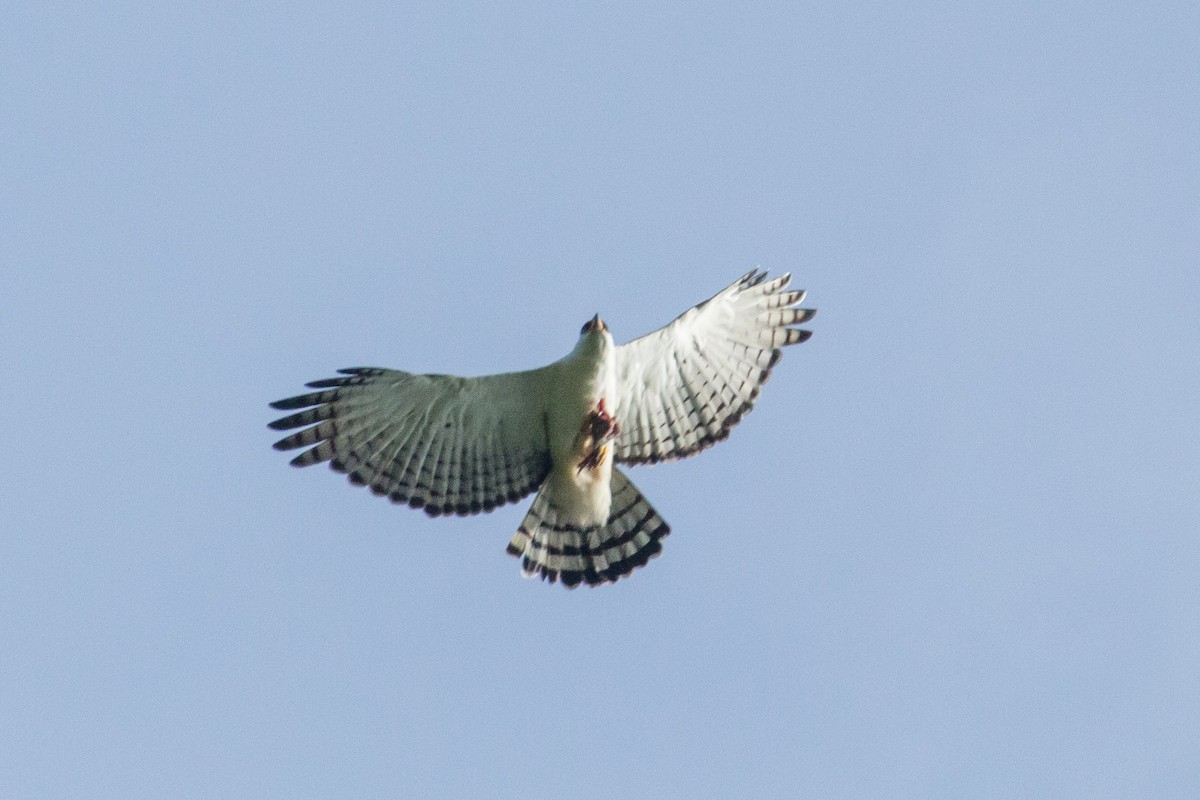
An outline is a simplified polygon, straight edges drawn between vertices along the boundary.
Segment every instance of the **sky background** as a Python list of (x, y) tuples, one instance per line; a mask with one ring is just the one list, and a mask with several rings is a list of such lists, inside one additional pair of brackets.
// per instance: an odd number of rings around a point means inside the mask
[[(1197, 797), (1200, 787), (1200, 11), (1193, 2), (728, 4), (17, 4), (0, 30), (0, 351), (6, 454), (0, 469), (0, 793), (4, 798), (779, 797)], [(349, 365), (473, 375), (539, 366), (563, 356), (596, 311), (623, 342), (656, 328), (757, 265), (792, 273), (818, 311), (810, 342), (789, 350), (756, 408), (727, 442), (690, 461), (630, 472), (673, 529), (662, 556), (615, 586), (571, 591), (522, 578), (504, 549), (528, 502), (467, 520), (434, 519), (381, 501), (324, 469), (295, 470), (274, 450), (268, 403)]]

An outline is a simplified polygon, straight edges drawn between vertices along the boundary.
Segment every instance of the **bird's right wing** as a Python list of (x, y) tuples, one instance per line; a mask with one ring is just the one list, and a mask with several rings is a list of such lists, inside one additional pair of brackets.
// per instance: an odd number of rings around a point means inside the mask
[(782, 354), (782, 347), (807, 340), (812, 332), (791, 327), (808, 321), (816, 311), (795, 307), (804, 299), (804, 291), (787, 290), (790, 274), (766, 282), (766, 272), (753, 271), (705, 302), (690, 309), (667, 326), (615, 349), (620, 402), (615, 412), (621, 429), (615, 445), (615, 460), (627, 464), (650, 463), (690, 456), (727, 437), (730, 429), (750, 410), (762, 386)]
[(347, 473), (352, 483), (369, 486), (374, 493), (426, 511), (429, 515), (478, 513), (524, 497), (540, 486), (551, 466), (543, 406), (545, 369), (470, 378), (447, 375), (419, 375), (379, 368), (339, 369), (343, 376), (306, 384), (317, 391), (270, 403), (278, 410), (306, 409), (269, 423), (272, 429), (285, 430), (309, 426), (278, 441), (273, 447), (280, 450), (310, 447), (290, 462), (297, 467), (328, 461), (332, 469)]

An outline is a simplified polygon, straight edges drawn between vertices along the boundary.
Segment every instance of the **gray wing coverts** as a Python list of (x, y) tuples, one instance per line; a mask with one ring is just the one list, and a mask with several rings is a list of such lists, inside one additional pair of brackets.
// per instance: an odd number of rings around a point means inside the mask
[(623, 400), (618, 415), (621, 431), (615, 445), (615, 459), (624, 464), (654, 463), (690, 456), (727, 437), (730, 430), (752, 407), (785, 346), (807, 341), (812, 332), (792, 327), (811, 320), (816, 310), (795, 307), (803, 300), (805, 291), (787, 290), (790, 274), (766, 282), (766, 273), (755, 270), (665, 327), (617, 348), (617, 368)]
[(316, 391), (270, 403), (278, 410), (305, 409), (270, 423), (274, 430), (305, 428), (274, 443), (278, 451), (309, 447), (290, 462), (296, 467), (328, 462), (333, 470), (346, 473), (352, 483), (368, 486), (374, 493), (425, 511), (432, 516), (444, 514), (473, 515), (522, 498), (541, 486), (551, 464), (544, 425), (535, 397), (537, 388), (529, 373), (512, 373), (476, 378), (415, 374), (378, 368), (339, 369), (342, 376), (306, 384)]

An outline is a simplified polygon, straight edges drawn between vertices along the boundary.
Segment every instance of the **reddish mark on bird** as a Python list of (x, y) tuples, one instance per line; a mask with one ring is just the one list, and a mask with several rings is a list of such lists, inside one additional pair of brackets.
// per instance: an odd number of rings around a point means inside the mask
[(620, 432), (620, 426), (616, 419), (607, 411), (604, 398), (600, 398), (595, 409), (586, 416), (581, 431), (584, 437), (584, 447), (591, 446), (590, 450), (580, 463), (576, 472), (581, 472), (585, 469), (594, 469), (598, 468), (603, 456), (603, 444), (616, 438)]

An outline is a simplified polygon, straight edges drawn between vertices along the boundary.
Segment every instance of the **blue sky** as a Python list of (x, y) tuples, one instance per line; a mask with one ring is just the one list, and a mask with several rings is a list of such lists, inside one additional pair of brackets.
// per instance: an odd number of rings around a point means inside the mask
[[(629, 797), (1193, 797), (1200, 788), (1200, 424), (1200, 270), (1200, 13), (1189, 3), (682, 4), (74, 5), (12, 8), (0, 37), (0, 338), (8, 456), (0, 466), (0, 795), (7, 797), (547, 797), (605, 793)], [(654, 329), (756, 265), (793, 274), (819, 310), (812, 340), (788, 352), (755, 410), (727, 442), (696, 459), (630, 473), (673, 528), (662, 557), (617, 586), (571, 592), (521, 578), (504, 548), (526, 504), (459, 521), (394, 508), (324, 470), (293, 471), (271, 445), (268, 404), (345, 365), (478, 374), (543, 365), (568, 352), (583, 321), (600, 311), (620, 342)]]

